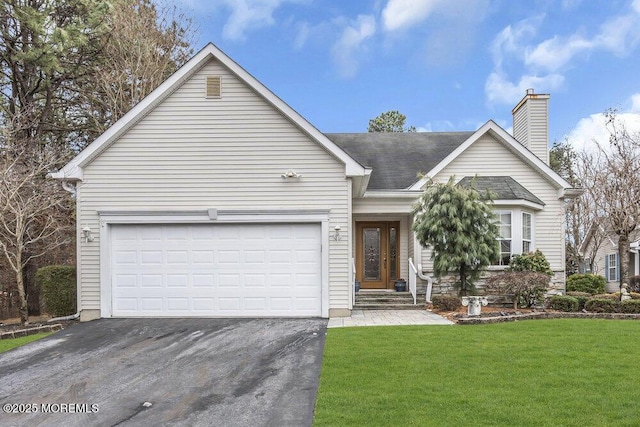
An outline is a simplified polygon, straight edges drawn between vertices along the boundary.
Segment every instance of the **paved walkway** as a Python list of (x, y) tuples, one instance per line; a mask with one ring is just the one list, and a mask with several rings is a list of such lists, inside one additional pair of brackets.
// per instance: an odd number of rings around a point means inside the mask
[(342, 317), (330, 318), (328, 324), (327, 328), (365, 326), (413, 325), (452, 325), (452, 322), (441, 316), (426, 310), (353, 310), (350, 317)]

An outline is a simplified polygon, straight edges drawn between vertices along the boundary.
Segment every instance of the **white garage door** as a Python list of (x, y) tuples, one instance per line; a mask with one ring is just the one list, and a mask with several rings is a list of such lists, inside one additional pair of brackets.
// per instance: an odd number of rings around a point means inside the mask
[(321, 224), (249, 224), (207, 225), (113, 225), (111, 234), (112, 315), (121, 317), (142, 316), (222, 316), (321, 316)]

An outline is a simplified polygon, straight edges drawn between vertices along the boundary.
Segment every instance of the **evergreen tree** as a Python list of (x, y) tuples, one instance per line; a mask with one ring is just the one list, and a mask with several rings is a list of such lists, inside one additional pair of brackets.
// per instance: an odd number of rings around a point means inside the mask
[(473, 180), (470, 187), (462, 187), (456, 184), (453, 176), (444, 184), (430, 180), (413, 211), (414, 217), (413, 229), (420, 244), (432, 248), (433, 272), (438, 277), (448, 273), (458, 273), (459, 279), (460, 295), (466, 295), (473, 287), (473, 282), (484, 268), (500, 257), (497, 239), (499, 234), (492, 208), (492, 199), (490, 194), (481, 194), (473, 187)]
[(416, 128), (412, 126), (407, 128), (405, 126), (406, 116), (398, 111), (392, 110), (383, 113), (369, 121), (368, 132), (416, 132)]

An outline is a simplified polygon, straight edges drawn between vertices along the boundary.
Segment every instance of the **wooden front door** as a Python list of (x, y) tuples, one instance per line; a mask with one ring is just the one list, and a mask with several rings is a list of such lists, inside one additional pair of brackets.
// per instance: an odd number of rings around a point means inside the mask
[(395, 279), (399, 278), (399, 222), (356, 222), (356, 280), (360, 281), (361, 289), (393, 289)]

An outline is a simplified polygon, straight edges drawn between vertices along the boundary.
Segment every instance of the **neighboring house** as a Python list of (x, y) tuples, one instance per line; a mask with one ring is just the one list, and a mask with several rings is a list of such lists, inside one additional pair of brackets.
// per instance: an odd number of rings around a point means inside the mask
[(563, 200), (577, 192), (548, 166), (547, 113), (548, 96), (529, 92), (514, 110), (514, 133), (521, 143), (491, 120), (473, 132), (373, 134), (323, 134), (211, 43), (57, 173), (53, 176), (75, 191), (77, 203), (78, 305), (82, 321), (103, 317), (156, 316), (349, 316), (353, 305), (355, 277), (364, 289), (391, 289), (395, 278), (402, 277), (422, 289), (431, 267), (429, 253), (421, 248), (413, 235), (411, 210), (427, 180), (417, 175), (422, 172), (442, 183), (454, 174), (460, 181), (478, 175), (478, 183), (497, 192), (496, 206), (501, 222), (501, 257), (492, 269), (503, 269), (510, 255), (539, 248), (546, 254), (555, 273), (554, 287), (564, 288), (564, 245)]
[[(615, 292), (620, 290), (620, 258), (618, 252), (618, 236), (611, 230), (601, 225), (593, 225), (588, 231), (584, 241), (579, 248), (579, 252), (584, 259), (584, 265), (583, 272), (597, 274), (603, 276), (607, 280), (606, 288), (607, 292)], [(640, 275), (640, 228), (631, 233), (629, 252), (630, 257), (629, 268), (629, 276), (635, 276)]]

